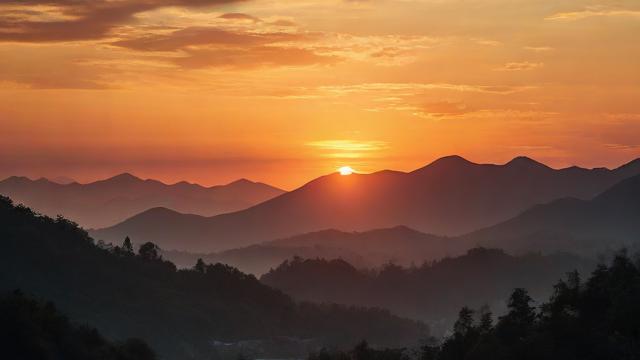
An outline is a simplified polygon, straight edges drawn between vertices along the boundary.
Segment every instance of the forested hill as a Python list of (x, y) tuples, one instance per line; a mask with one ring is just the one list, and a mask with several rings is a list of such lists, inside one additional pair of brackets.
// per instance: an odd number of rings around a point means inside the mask
[(476, 248), (459, 257), (447, 258), (415, 267), (405, 268), (391, 263), (375, 271), (359, 270), (342, 260), (306, 259), (295, 258), (282, 264), (277, 268), (262, 276), (260, 281), (302, 300), (325, 301), (366, 306), (377, 306), (389, 309), (397, 314), (427, 321), (434, 331), (447, 330), (453, 322), (459, 308), (465, 305), (478, 307), (487, 304), (498, 312), (503, 310), (510, 291), (516, 287), (527, 287), (537, 299), (543, 299), (550, 294), (551, 286), (567, 272), (578, 269), (585, 274), (595, 266), (594, 262), (569, 254), (542, 255), (536, 254), (514, 256), (497, 249)]
[(83, 229), (63, 218), (53, 219), (35, 214), (28, 208), (13, 205), (9, 198), (0, 198), (0, 290), (20, 289), (51, 301), (72, 318), (96, 327), (108, 338), (115, 339), (138, 337), (148, 342), (164, 358), (208, 358), (214, 355), (211, 344), (216, 340), (231, 341), (287, 336), (305, 339), (316, 339), (325, 345), (346, 346), (364, 338), (382, 346), (398, 346), (418, 341), (425, 333), (425, 325), (394, 316), (385, 311), (329, 305), (297, 304), (290, 297), (259, 282), (256, 278), (225, 265), (201, 265), (197, 269), (177, 271), (173, 264), (162, 260), (153, 244), (145, 244), (136, 256), (131, 248), (96, 245)]
[(156, 360), (157, 356), (145, 343), (137, 339), (128, 339), (122, 342), (113, 343), (103, 338), (95, 329), (75, 324), (57, 310), (53, 304), (41, 302), (30, 298), (17, 291), (9, 294), (0, 295), (0, 354), (6, 359), (25, 359), (52, 360), (56, 359), (73, 360)]

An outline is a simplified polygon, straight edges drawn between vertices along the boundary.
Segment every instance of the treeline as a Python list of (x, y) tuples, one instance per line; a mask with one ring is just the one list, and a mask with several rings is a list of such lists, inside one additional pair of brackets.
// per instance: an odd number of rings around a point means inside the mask
[(74, 324), (57, 310), (53, 304), (41, 302), (26, 296), (18, 291), (0, 296), (0, 355), (5, 359), (24, 359), (53, 360), (57, 359), (74, 360), (155, 360), (156, 356), (146, 343), (137, 339), (129, 339), (119, 343), (114, 343), (107, 340), (94, 328)]
[(389, 263), (380, 269), (369, 271), (356, 269), (350, 264), (342, 260), (307, 259), (295, 258), (282, 264), (261, 277), (261, 281), (301, 300), (322, 301), (387, 308), (397, 314), (426, 321), (432, 326), (432, 330), (442, 333), (451, 327), (456, 318), (458, 310), (465, 305), (477, 307), (487, 304), (499, 312), (505, 311), (504, 301), (514, 287), (527, 287), (535, 299), (543, 299), (549, 296), (551, 286), (566, 272), (576, 269), (584, 273), (591, 271), (596, 265), (590, 261), (570, 254), (557, 254), (549, 255), (531, 254), (514, 256), (497, 249), (474, 248), (464, 255), (440, 260), (408, 268)]
[[(143, 244), (136, 252), (127, 238), (122, 245), (95, 244), (85, 231), (62, 217), (55, 219), (39, 215), (24, 206), (14, 206), (9, 198), (0, 198), (0, 291), (19, 289), (52, 302), (73, 319), (96, 327), (107, 339), (122, 339), (137, 337), (145, 340), (164, 358), (196, 359), (220, 357), (211, 345), (213, 341), (230, 342), (284, 336), (315, 340), (329, 346), (345, 346), (365, 337), (380, 346), (396, 346), (412, 343), (427, 331), (423, 324), (395, 316), (385, 310), (331, 305), (299, 304), (283, 293), (262, 284), (254, 277), (222, 264), (199, 264), (195, 269), (179, 270), (170, 262), (163, 260), (154, 244)], [(263, 356), (279, 356), (275, 353)]]
[[(582, 280), (577, 272), (570, 272), (566, 279), (558, 282), (548, 301), (537, 307), (525, 289), (516, 288), (508, 299), (508, 312), (496, 319), (486, 307), (474, 311), (467, 307), (461, 309), (451, 334), (440, 343), (432, 339), (415, 354), (422, 360), (537, 360), (541, 359), (560, 360), (599, 360), (606, 359), (627, 360), (640, 359), (640, 260), (631, 258), (624, 252), (620, 252), (609, 265), (599, 265), (586, 282)], [(311, 356), (309, 360), (399, 360), (408, 359), (409, 353), (405, 349), (381, 351), (372, 350), (362, 344), (349, 352), (334, 352), (322, 351)]]

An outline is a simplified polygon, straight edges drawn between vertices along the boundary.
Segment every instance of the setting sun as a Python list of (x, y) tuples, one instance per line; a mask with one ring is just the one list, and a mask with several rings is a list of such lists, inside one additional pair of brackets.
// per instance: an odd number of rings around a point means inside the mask
[(354, 173), (354, 171), (351, 167), (347, 166), (342, 166), (344, 167), (340, 167), (338, 170), (340, 174), (340, 175), (345, 176), (350, 175)]

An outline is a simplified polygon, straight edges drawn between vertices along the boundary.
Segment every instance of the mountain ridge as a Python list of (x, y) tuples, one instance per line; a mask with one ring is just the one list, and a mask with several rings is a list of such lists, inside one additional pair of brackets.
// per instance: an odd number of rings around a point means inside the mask
[(125, 220), (148, 209), (160, 206), (170, 208), (182, 213), (192, 213), (210, 216), (226, 212), (241, 210), (284, 193), (284, 191), (266, 184), (242, 179), (227, 184), (208, 187), (183, 181), (170, 185), (154, 179), (143, 179), (130, 173), (122, 173), (108, 178), (84, 184), (79, 183), (59, 184), (44, 178), (33, 180), (26, 177), (13, 176), (0, 181), (0, 193), (50, 216), (61, 214), (77, 222), (87, 228), (93, 228), (109, 226)]
[[(528, 158), (520, 157), (501, 165), (473, 163), (459, 156), (450, 156), (435, 161), (426, 166), (407, 173), (390, 171), (342, 176), (336, 173), (319, 177), (292, 191), (241, 211), (223, 214), (190, 223), (192, 229), (178, 228), (166, 222), (162, 224), (146, 222), (127, 221), (111, 227), (94, 231), (95, 237), (110, 241), (118, 241), (128, 235), (141, 241), (153, 238), (166, 249), (211, 252), (241, 247), (274, 239), (331, 228), (346, 231), (361, 231), (405, 225), (420, 231), (440, 235), (457, 236), (504, 221), (535, 205), (568, 196), (589, 199), (627, 177), (640, 173), (640, 162), (633, 161), (612, 170), (572, 168), (553, 169)], [(179, 214), (174, 221), (183, 222)]]

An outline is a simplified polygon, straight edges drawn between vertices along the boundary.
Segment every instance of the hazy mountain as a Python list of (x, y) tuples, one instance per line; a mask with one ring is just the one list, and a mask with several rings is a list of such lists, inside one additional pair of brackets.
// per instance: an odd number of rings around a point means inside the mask
[(458, 255), (473, 247), (482, 246), (503, 248), (513, 253), (536, 251), (547, 253), (558, 251), (567, 251), (591, 257), (608, 253), (621, 247), (640, 248), (640, 176), (634, 176), (619, 183), (591, 200), (568, 198), (559, 199), (543, 205), (537, 205), (503, 223), (458, 237), (441, 237), (425, 234), (403, 226), (362, 232), (346, 232), (335, 230), (325, 230), (206, 255), (181, 252), (166, 252), (167, 256), (182, 266), (192, 266), (199, 257), (212, 261), (218, 261), (230, 264), (248, 272), (260, 275), (287, 259), (297, 256), (304, 258), (342, 258), (357, 268), (372, 268), (391, 261), (401, 265), (418, 264), (447, 256)]
[(503, 165), (475, 164), (455, 155), (440, 159), (424, 167), (409, 173), (391, 171), (345, 176), (334, 174), (316, 179), (298, 189), (242, 211), (207, 218), (181, 214), (158, 208), (149, 210), (112, 227), (96, 231), (95, 237), (111, 241), (119, 241), (128, 235), (139, 241), (156, 240), (165, 248), (203, 252), (230, 249), (288, 236), (331, 228), (346, 231), (358, 231), (404, 225), (421, 231), (438, 234), (461, 234), (503, 221), (534, 205), (569, 196), (587, 200), (621, 180), (640, 173), (640, 159), (614, 170), (571, 168), (556, 170), (527, 158), (519, 157)]
[(344, 259), (357, 268), (369, 268), (378, 267), (389, 262), (408, 266), (414, 263), (420, 265), (425, 261), (439, 259), (459, 250), (451, 246), (455, 244), (451, 239), (425, 234), (403, 226), (373, 230), (364, 232), (346, 232), (335, 230), (325, 230), (262, 243), (241, 248), (228, 250), (217, 253), (201, 254), (176, 251), (169, 251), (164, 253), (166, 257), (181, 267), (191, 267), (199, 257), (209, 262), (222, 262), (236, 267), (245, 272), (261, 275), (276, 267), (284, 261), (293, 257), (310, 258)]
[(185, 182), (168, 185), (155, 180), (143, 180), (127, 173), (107, 179), (86, 184), (73, 182), (66, 184), (43, 179), (33, 180), (23, 177), (10, 177), (0, 182), (0, 194), (8, 196), (15, 201), (31, 207), (37, 211), (52, 216), (61, 214), (87, 228), (92, 228), (110, 226), (141, 212), (159, 206), (170, 208), (181, 212), (199, 214), (208, 216), (240, 210), (280, 195), (284, 191), (265, 184), (252, 182), (244, 179), (222, 186), (205, 187)]
[(56, 176), (58, 177), (48, 178), (49, 181), (59, 184), (65, 185), (77, 182), (72, 178), (64, 176)]
[[(198, 269), (177, 271), (173, 264), (159, 258), (153, 245), (147, 246), (137, 255), (123, 248), (111, 248), (102, 244), (95, 245), (86, 232), (64, 219), (55, 220), (36, 215), (28, 208), (13, 206), (8, 198), (0, 198), (0, 292), (17, 289), (54, 302), (65, 313), (77, 321), (93, 325), (109, 339), (120, 340), (131, 337), (138, 337), (146, 341), (165, 359), (204, 359), (219, 358), (213, 344), (282, 337), (317, 341), (322, 346), (350, 346), (364, 338), (382, 346), (401, 346), (413, 344), (426, 334), (424, 324), (394, 316), (383, 310), (295, 302), (288, 296), (259, 282), (256, 278), (224, 264), (202, 265)], [(303, 354), (282, 353), (280, 348), (271, 353), (259, 353), (260, 358), (300, 358)]]
[(461, 237), (460, 242), (466, 246), (479, 245), (500, 247), (515, 252), (537, 250), (550, 251), (565, 250), (592, 255), (610, 249), (616, 249), (623, 246), (637, 247), (640, 242), (640, 176), (634, 176), (619, 183), (591, 200), (582, 200), (570, 198), (560, 199), (547, 204), (536, 206), (505, 222)]
[(545, 299), (550, 293), (553, 285), (569, 271), (578, 270), (585, 274), (595, 266), (593, 262), (568, 254), (511, 256), (500, 250), (474, 248), (462, 256), (444, 259), (412, 268), (406, 268), (388, 264), (378, 271), (367, 271), (359, 270), (343, 260), (303, 259), (298, 258), (288, 261), (261, 277), (263, 283), (282, 290), (300, 300), (324, 301), (387, 308), (398, 314), (426, 321), (434, 329), (449, 329), (462, 305), (477, 308), (488, 304), (493, 311), (500, 313), (505, 307), (505, 301), (514, 287), (526, 287), (534, 297), (540, 300)]

